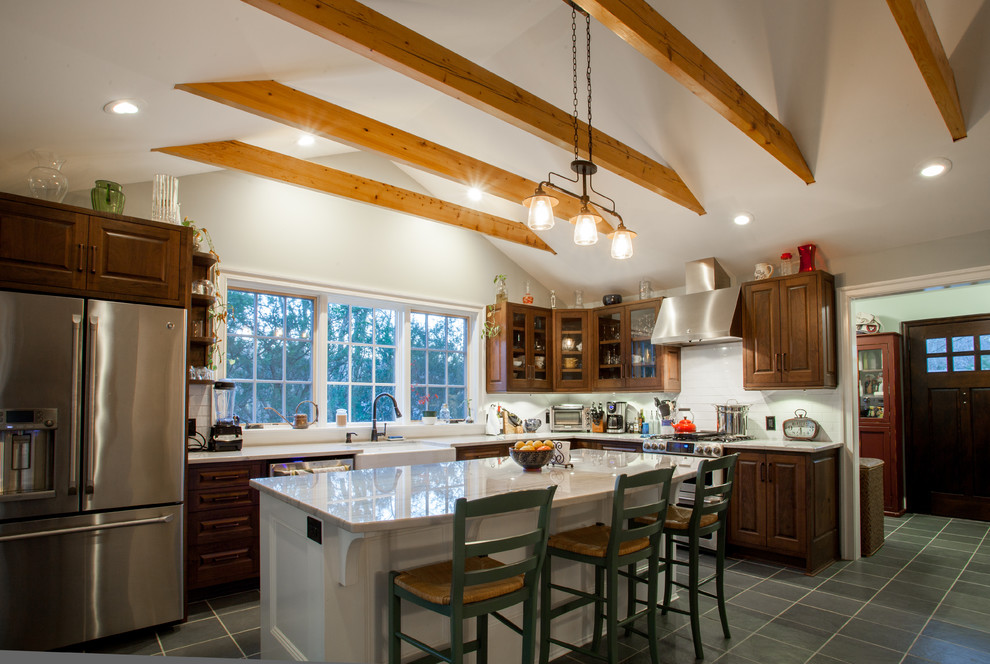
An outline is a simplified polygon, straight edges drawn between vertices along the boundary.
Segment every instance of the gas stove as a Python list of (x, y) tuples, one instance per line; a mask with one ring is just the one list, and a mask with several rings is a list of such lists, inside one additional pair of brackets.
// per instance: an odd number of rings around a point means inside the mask
[(723, 452), (722, 443), (732, 442), (751, 439), (751, 436), (728, 434), (715, 431), (700, 431), (689, 433), (659, 434), (651, 436), (643, 444), (643, 453), (668, 454), (701, 457), (720, 457)]

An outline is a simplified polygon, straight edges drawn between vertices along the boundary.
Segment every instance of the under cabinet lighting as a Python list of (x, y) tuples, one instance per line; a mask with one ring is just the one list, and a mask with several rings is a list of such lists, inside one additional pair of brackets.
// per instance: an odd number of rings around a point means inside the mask
[(121, 115), (132, 114), (137, 114), (140, 109), (138, 101), (130, 99), (113, 100), (104, 105), (103, 110), (108, 113)]

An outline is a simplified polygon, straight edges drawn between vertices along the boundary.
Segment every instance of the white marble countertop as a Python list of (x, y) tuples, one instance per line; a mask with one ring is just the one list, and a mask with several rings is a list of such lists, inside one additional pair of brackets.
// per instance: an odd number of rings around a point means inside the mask
[[(546, 466), (539, 472), (526, 471), (508, 457), (361, 470), (344, 473), (325, 473), (306, 476), (276, 477), (251, 480), (251, 485), (260, 491), (312, 515), (332, 522), (350, 532), (359, 533), (405, 529), (445, 522), (451, 518), (456, 500), (462, 497), (473, 499), (517, 490), (558, 485), (554, 500), (555, 507), (601, 499), (613, 491), (616, 476), (623, 473), (635, 474), (663, 466), (669, 459), (657, 455), (593, 450), (572, 451), (573, 468), (568, 469)], [(696, 474), (692, 467), (677, 466), (674, 481), (681, 481)]]
[[(190, 464), (231, 461), (243, 461), (344, 455), (402, 453), (446, 447), (454, 448), (538, 439), (589, 440), (605, 440), (641, 443), (644, 439), (639, 434), (614, 434), (579, 432), (538, 432), (525, 434), (509, 434), (496, 437), (483, 434), (449, 435), (426, 436), (395, 441), (384, 440), (375, 442), (364, 440), (348, 444), (341, 442), (310, 442), (245, 445), (240, 451), (226, 452), (189, 452), (188, 459)], [(842, 447), (843, 443), (828, 441), (797, 441), (777, 439), (773, 440), (755, 440), (726, 443), (726, 447), (742, 450), (775, 450), (812, 453)]]

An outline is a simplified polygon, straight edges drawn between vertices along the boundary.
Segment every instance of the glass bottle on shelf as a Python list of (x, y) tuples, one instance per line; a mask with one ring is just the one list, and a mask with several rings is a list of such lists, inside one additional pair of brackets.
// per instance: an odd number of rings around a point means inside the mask
[(550, 307), (551, 309), (555, 309), (557, 304), (556, 299), (556, 295), (554, 290), (550, 290)]
[(438, 420), (440, 424), (450, 424), (451, 415), (447, 403), (443, 403), (439, 411), (438, 416)]
[(531, 294), (530, 282), (526, 281), (526, 288), (525, 293), (521, 301), (525, 304), (532, 304), (534, 300), (533, 296)]
[(780, 265), (779, 276), (789, 276), (797, 273), (792, 254), (789, 252), (783, 252), (780, 257)]

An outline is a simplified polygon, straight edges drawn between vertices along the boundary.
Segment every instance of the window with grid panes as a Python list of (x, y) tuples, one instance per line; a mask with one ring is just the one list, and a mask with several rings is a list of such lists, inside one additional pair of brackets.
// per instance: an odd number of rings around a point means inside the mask
[(425, 409), (439, 412), (443, 403), (447, 404), (453, 419), (463, 419), (466, 415), (467, 376), (466, 364), (468, 320), (464, 317), (421, 312), (410, 312), (410, 419), (420, 420)]
[[(290, 419), (301, 402), (313, 399), (313, 355), (314, 299), (270, 293), (229, 289), (228, 296), (226, 378), (236, 384), (235, 413), (243, 422), (282, 422), (281, 418), (266, 407), (274, 409)], [(317, 414), (308, 403), (298, 410), (312, 418)]]
[[(328, 418), (332, 418), (338, 407), (348, 411), (348, 422), (370, 422), (372, 418), (372, 401), (375, 395), (382, 393), (396, 394), (397, 311), (389, 309), (332, 303), (328, 303), (327, 341), (327, 398)], [(377, 417), (379, 421), (395, 421), (395, 409), (390, 399), (379, 399)]]

